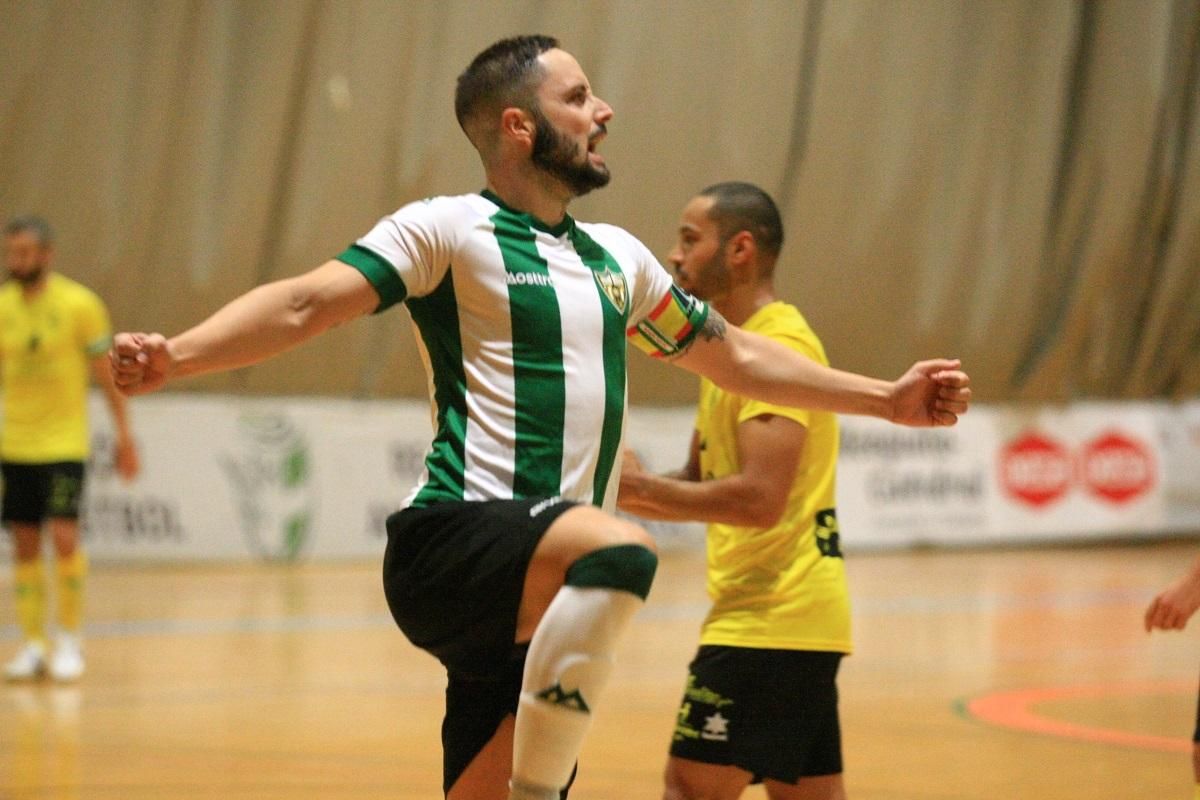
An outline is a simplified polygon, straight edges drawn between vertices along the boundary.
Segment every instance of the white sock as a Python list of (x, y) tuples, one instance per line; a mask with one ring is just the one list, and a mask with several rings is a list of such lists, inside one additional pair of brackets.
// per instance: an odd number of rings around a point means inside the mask
[(515, 727), (512, 800), (555, 798), (570, 778), (592, 718), (591, 711), (612, 670), (614, 646), (644, 600), (628, 591), (605, 588), (564, 585), (558, 592), (536, 629), (528, 652)]
[(510, 781), (510, 791), (508, 800), (559, 800), (561, 794), (561, 790), (526, 786), (515, 781)]

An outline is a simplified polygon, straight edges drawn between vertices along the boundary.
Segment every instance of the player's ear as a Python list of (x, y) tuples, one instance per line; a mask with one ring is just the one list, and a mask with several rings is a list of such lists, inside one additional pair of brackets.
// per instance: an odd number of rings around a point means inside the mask
[(741, 268), (755, 263), (757, 255), (757, 244), (752, 234), (748, 231), (742, 230), (731, 236), (726, 245), (726, 263)]
[(502, 137), (518, 142), (531, 148), (536, 131), (536, 126), (531, 115), (523, 109), (514, 106), (505, 108), (501, 113), (500, 133)]

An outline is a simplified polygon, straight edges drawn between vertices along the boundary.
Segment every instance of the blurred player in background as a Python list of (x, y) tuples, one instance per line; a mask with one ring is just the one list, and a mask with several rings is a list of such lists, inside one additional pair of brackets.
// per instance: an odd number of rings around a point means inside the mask
[[(626, 451), (618, 504), (623, 510), (653, 519), (707, 522), (708, 591), (714, 603), (705, 621), (678, 715), (665, 777), (667, 800), (735, 800), (752, 781), (762, 780), (772, 800), (840, 800), (844, 795), (836, 678), (841, 658), (851, 650), (849, 601), (835, 509), (835, 477), (839, 428), (835, 414), (757, 401), (725, 391), (704, 378), (694, 432), (686, 464), (679, 472), (661, 476), (646, 472), (632, 451)], [(777, 298), (772, 279), (783, 240), (782, 222), (775, 204), (761, 188), (745, 183), (721, 183), (705, 189), (684, 207), (677, 243), (669, 256), (681, 288), (708, 302), (729, 322), (772, 339), (818, 364), (828, 365), (822, 345), (798, 310)]]
[(478, 55), (458, 79), (454, 110), (483, 163), (487, 187), (480, 192), (412, 203), (387, 216), (344, 253), (304, 275), (258, 287), (171, 340), (157, 334), (117, 334), (112, 355), (117, 384), (130, 393), (156, 390), (172, 378), (255, 364), (343, 322), (404, 302), (412, 315), (430, 381), (436, 428), (422, 478), (399, 512), (389, 518), (383, 585), (394, 619), (410, 641), (439, 658), (449, 672), (443, 738), (443, 790), (451, 800), (551, 800), (565, 795), (600, 692), (607, 683), (618, 641), (647, 594), (657, 563), (652, 540), (638, 525), (613, 517), (626, 393), (626, 341), (738, 390), (783, 402), (870, 414), (913, 425), (953, 424), (970, 400), (969, 380), (954, 361), (920, 362), (894, 383), (825, 369), (764, 338), (727, 327), (718, 313), (673, 285), (669, 274), (637, 239), (615, 226), (577, 222), (565, 212), (571, 199), (608, 184), (609, 170), (598, 151), (613, 110), (596, 95), (577, 61), (548, 36), (525, 36), (499, 41)]
[[(79, 512), (90, 442), (86, 409), (90, 373), (104, 390), (114, 425), (116, 466), (121, 477), (132, 480), (138, 470), (138, 456), (129, 428), (126, 399), (114, 388), (106, 355), (112, 338), (108, 314), (101, 300), (89, 289), (53, 271), (54, 239), (50, 226), (40, 217), (26, 216), (11, 219), (3, 229), (4, 264), (9, 278), (0, 289), (0, 376), (3, 392), (3, 417), (0, 435), (0, 468), (4, 482), (1, 518), (13, 535), (15, 547), (15, 585), (17, 613), (25, 642), (4, 670), (7, 680), (29, 680), (49, 672), (57, 681), (77, 680), (84, 672), (81, 626), (87, 559), (79, 540)], [(57, 634), (52, 652), (48, 649), (46, 580), (42, 560), (42, 529), (49, 531), (55, 553)]]
[[(1183, 630), (1188, 621), (1200, 606), (1200, 558), (1198, 558), (1184, 574), (1154, 598), (1144, 615), (1145, 628), (1148, 632), (1155, 629), (1168, 630)], [(1200, 696), (1198, 696), (1196, 727), (1193, 736), (1193, 772), (1195, 783), (1194, 800), (1200, 800)]]

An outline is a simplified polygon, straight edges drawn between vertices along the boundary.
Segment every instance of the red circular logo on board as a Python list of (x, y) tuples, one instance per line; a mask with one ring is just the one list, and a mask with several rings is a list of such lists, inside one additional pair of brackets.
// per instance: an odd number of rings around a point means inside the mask
[(1072, 465), (1070, 456), (1065, 447), (1056, 441), (1039, 433), (1030, 432), (1009, 443), (1000, 453), (1000, 481), (1005, 491), (1016, 499), (1036, 507), (1047, 505), (1063, 496), (1069, 488), (1072, 477)]
[(1125, 503), (1143, 494), (1153, 486), (1155, 478), (1155, 466), (1150, 450), (1141, 442), (1118, 432), (1109, 432), (1093, 440), (1084, 447), (1081, 457), (1081, 466), (1083, 482), (1089, 492), (1114, 503)]

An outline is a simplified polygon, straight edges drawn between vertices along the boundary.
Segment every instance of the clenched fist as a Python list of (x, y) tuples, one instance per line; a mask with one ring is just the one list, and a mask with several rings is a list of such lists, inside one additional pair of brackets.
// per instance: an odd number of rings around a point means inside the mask
[(114, 383), (123, 394), (131, 396), (152, 392), (162, 387), (169, 378), (173, 362), (165, 336), (155, 333), (119, 333), (115, 336), (109, 355)]

